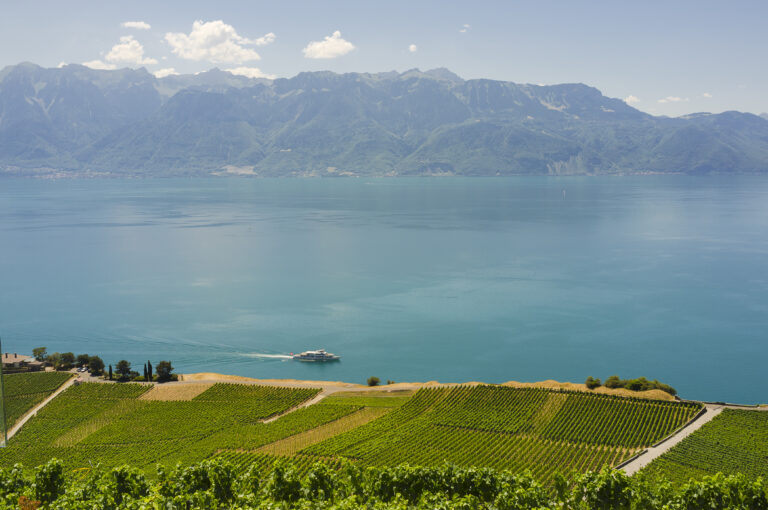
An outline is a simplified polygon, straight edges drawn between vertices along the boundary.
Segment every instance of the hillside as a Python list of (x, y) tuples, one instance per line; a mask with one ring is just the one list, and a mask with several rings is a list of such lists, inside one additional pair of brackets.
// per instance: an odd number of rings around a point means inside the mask
[[(268, 467), (277, 459), (287, 457), (305, 468), (320, 460), (334, 467), (348, 461), (361, 466), (393, 466), (404, 462), (426, 466), (441, 466), (447, 461), (455, 465), (531, 471), (542, 483), (550, 483), (555, 472), (583, 471), (613, 466), (680, 427), (700, 410), (698, 404), (631, 398), (571, 391), (479, 385), (430, 388), (389, 392), (343, 391), (315, 401), (320, 389), (224, 383), (182, 383), (156, 387), (137, 384), (84, 383), (66, 390), (34, 416), (0, 453), (0, 466), (8, 467), (18, 462), (31, 467), (55, 457), (62, 459), (68, 471), (99, 463), (108, 467), (129, 463), (151, 474), (157, 462), (170, 467), (179, 462), (186, 464), (212, 457), (225, 459), (245, 470), (254, 465)], [(311, 405), (295, 408), (303, 402)]]
[(700, 479), (707, 475), (713, 475), (717, 473), (732, 474), (742, 473), (751, 477), (768, 477), (768, 412), (748, 410), (726, 409), (723, 412), (643, 470), (644, 474), (653, 477), (662, 477), (676, 481), (685, 481), (691, 478)]
[[(508, 509), (559, 508), (768, 508), (768, 486), (758, 477), (765, 474), (767, 412), (726, 409), (633, 478), (610, 468), (687, 423), (702, 409), (701, 404), (546, 388), (497, 386), (478, 384), (369, 389), (342, 383), (281, 387), (260, 383), (200, 381), (156, 385), (129, 383), (81, 383), (68, 388), (35, 414), (0, 452), (0, 503), (6, 508), (140, 508), (389, 508), (396, 509), (469, 508)], [(13, 395), (53, 387), (53, 378), (69, 374), (14, 374)]]
[(768, 120), (755, 115), (736, 112), (694, 114), (678, 118), (652, 117), (581, 83), (543, 86), (480, 79), (464, 80), (447, 70), (336, 74), (329, 72), (302, 73), (292, 78), (275, 80), (251, 79), (216, 70), (192, 76), (171, 76), (158, 79), (143, 69), (106, 71), (71, 65), (49, 70), (26, 62), (0, 70), (0, 172), (10, 175), (119, 175), (138, 176), (207, 175), (320, 176), (578, 174), (768, 172)]
[(70, 373), (54, 372), (35, 372), (31, 373), (3, 374), (2, 384), (5, 407), (5, 426), (7, 430), (24, 414), (51, 394), (71, 377)]

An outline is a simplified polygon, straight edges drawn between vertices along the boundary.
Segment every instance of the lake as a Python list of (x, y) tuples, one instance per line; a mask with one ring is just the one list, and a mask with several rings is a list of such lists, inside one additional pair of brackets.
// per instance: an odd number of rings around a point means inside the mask
[[(100, 355), (108, 365), (127, 358), (140, 373), (143, 361), (169, 359), (179, 372), (211, 371), (263, 378), (325, 379), (364, 383), (369, 375), (397, 381), (486, 382), (556, 380), (581, 382), (588, 376), (650, 377), (672, 384), (684, 398), (768, 403), (768, 178), (753, 176), (724, 177), (640, 176), (636, 177), (564, 177), (292, 180), (234, 179), (164, 180), (0, 180), (0, 332), (4, 351), (30, 353), (33, 347)], [(322, 347), (343, 357), (338, 364), (304, 364), (283, 358), (289, 353)]]

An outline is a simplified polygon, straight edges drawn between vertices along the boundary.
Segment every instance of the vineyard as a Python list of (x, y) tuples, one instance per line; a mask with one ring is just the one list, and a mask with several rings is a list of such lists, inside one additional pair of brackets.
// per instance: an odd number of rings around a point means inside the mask
[(70, 374), (53, 372), (30, 372), (24, 373), (3, 375), (3, 387), (5, 399), (6, 427), (10, 427), (31, 408), (41, 402), (72, 376)]
[(40, 411), (9, 442), (9, 446), (0, 452), (0, 465), (8, 466), (18, 461), (28, 465), (39, 464), (52, 457), (62, 458), (68, 467), (76, 468), (98, 463), (113, 465), (124, 463), (152, 467), (157, 462), (182, 460), (188, 462), (203, 459), (222, 447), (253, 448), (282, 438), (306, 427), (310, 428), (355, 411), (358, 407), (325, 406), (297, 411), (271, 424), (260, 423), (263, 419), (286, 410), (314, 396), (319, 390), (221, 384), (215, 385), (191, 401), (159, 401), (138, 399), (149, 389), (149, 385), (84, 383), (69, 388)]
[(405, 405), (375, 421), (302, 450), (301, 454), (322, 457), (344, 457), (366, 465), (394, 465), (407, 462), (413, 465), (440, 465), (446, 461), (463, 466), (477, 465), (516, 471), (530, 470), (538, 480), (550, 480), (554, 472), (583, 471), (614, 465), (631, 456), (640, 448), (662, 438), (692, 418), (701, 407), (697, 404), (646, 400), (539, 389), (490, 386), (462, 386), (458, 387), (421, 390)]
[[(296, 407), (316, 396), (320, 390), (220, 383), (190, 391), (165, 391), (163, 399), (148, 399), (150, 385), (84, 383), (67, 389), (33, 417), (0, 453), (0, 467), (20, 462), (31, 467), (60, 457), (68, 470), (99, 464), (108, 467), (128, 463), (151, 475), (157, 463), (167, 466), (192, 463), (208, 458), (224, 458), (240, 469), (267, 470), (276, 458), (290, 457), (301, 472), (318, 461), (331, 468), (346, 460), (361, 466), (389, 466), (405, 463), (424, 466), (443, 466), (447, 461), (458, 466), (479, 466), (520, 472), (528, 470), (539, 480), (550, 484), (554, 472), (585, 471), (615, 465), (688, 421), (701, 408), (695, 404), (627, 398), (543, 389), (490, 386), (461, 386), (423, 389), (415, 393), (354, 392), (334, 394), (306, 407)], [(166, 400), (176, 394), (185, 400)]]
[(643, 473), (652, 477), (660, 475), (672, 480), (682, 482), (692, 478), (697, 479), (720, 472), (727, 474), (743, 473), (751, 477), (768, 477), (768, 412), (726, 409), (713, 419), (644, 469)]

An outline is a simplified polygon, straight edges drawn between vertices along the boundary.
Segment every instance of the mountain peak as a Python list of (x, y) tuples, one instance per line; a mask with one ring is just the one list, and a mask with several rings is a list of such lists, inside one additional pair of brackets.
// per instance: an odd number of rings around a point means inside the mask
[(431, 76), (437, 79), (460, 83), (464, 81), (462, 78), (448, 69), (443, 67), (435, 68), (424, 72), (425, 75)]
[(248, 167), (261, 176), (584, 174), (666, 172), (768, 172), (768, 116), (727, 112), (719, 114), (699, 113), (676, 119), (656, 117), (640, 112), (619, 99), (604, 96), (598, 89), (579, 83), (541, 86), (486, 79), (464, 80), (446, 68), (377, 73), (304, 72), (293, 77), (270, 80), (250, 78), (216, 68), (200, 73), (157, 78), (144, 69), (95, 70), (75, 64), (49, 69), (26, 63), (0, 70), (0, 174), (5, 168), (24, 176), (26, 169), (70, 169), (75, 176), (91, 170), (134, 175), (210, 175), (227, 166)]
[(418, 68), (412, 68), (398, 75), (402, 78), (426, 78), (454, 83), (464, 83), (463, 79), (451, 71), (445, 68), (437, 68), (426, 71), (422, 71)]

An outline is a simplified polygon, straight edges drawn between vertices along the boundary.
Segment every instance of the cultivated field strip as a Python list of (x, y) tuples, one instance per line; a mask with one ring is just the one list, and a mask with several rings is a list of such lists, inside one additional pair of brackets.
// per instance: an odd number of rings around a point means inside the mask
[(33, 372), (31, 373), (24, 373), (3, 375), (3, 385), (5, 409), (5, 417), (6, 427), (10, 428), (24, 414), (51, 394), (72, 376), (68, 373), (54, 372)]
[[(228, 456), (242, 466), (259, 466), (267, 471), (276, 458), (288, 456), (309, 467), (315, 460), (335, 466), (345, 459), (361, 465), (383, 466), (407, 463), (413, 465), (438, 466), (448, 462), (461, 466), (478, 466), (531, 472), (539, 479), (550, 484), (554, 472), (584, 471), (618, 463), (682, 425), (700, 409), (696, 405), (544, 389), (470, 385), (421, 389), (411, 396), (362, 394), (332, 395), (307, 407), (296, 407), (317, 395), (320, 390), (216, 383), (193, 397), (187, 389), (174, 394), (187, 400), (153, 400), (140, 398), (150, 389), (150, 385), (86, 383), (67, 389), (31, 419), (0, 453), (0, 466), (10, 466), (19, 461), (30, 467), (57, 456), (71, 469), (96, 465), (112, 466), (129, 463), (153, 473), (157, 463), (167, 466), (190, 463), (214, 456)], [(267, 424), (264, 417), (280, 416)]]
[(700, 407), (692, 404), (635, 399), (533, 388), (513, 388), (493, 386), (459, 386), (450, 388), (422, 389), (404, 406), (373, 422), (304, 449), (299, 453), (321, 457), (346, 457), (367, 465), (393, 465), (405, 462), (415, 465), (439, 465), (446, 462), (467, 466), (477, 465), (500, 469), (529, 470), (540, 479), (547, 480), (557, 471), (598, 469), (603, 466), (617, 464), (629, 457), (639, 448), (662, 438), (693, 417)]
[(179, 461), (187, 463), (203, 459), (225, 447), (253, 449), (338, 419), (360, 410), (361, 406), (325, 405), (318, 404), (295, 411), (269, 424), (261, 423), (264, 417), (284, 410), (316, 394), (319, 390), (297, 390), (293, 388), (277, 388), (234, 385), (220, 387), (205, 400), (167, 401), (141, 400), (141, 396), (149, 389), (150, 385), (85, 383), (69, 388), (31, 419), (0, 453), (0, 465), (9, 466), (19, 461), (28, 466), (37, 465), (52, 457), (59, 457), (70, 468), (86, 467), (98, 463), (108, 466), (130, 463), (144, 467), (151, 472), (156, 463), (173, 464)]
[(140, 399), (145, 400), (170, 401), (187, 401), (193, 399), (205, 391), (211, 388), (214, 383), (185, 383), (183, 384), (160, 384), (153, 386), (151, 390), (141, 395)]
[(257, 450), (262, 453), (287, 456), (294, 455), (307, 447), (342, 433), (347, 432), (374, 420), (391, 411), (391, 408), (383, 407), (366, 407), (333, 421), (266, 445)]
[(702, 408), (698, 404), (623, 398), (601, 395), (574, 394), (569, 395), (561, 409), (541, 432), (541, 436), (548, 439), (635, 448), (650, 444), (670, 433), (691, 419)]
[(684, 482), (691, 478), (699, 478), (721, 472), (725, 474), (743, 473), (754, 478), (759, 477), (768, 478), (768, 412), (732, 409), (724, 409), (721, 413), (646, 467), (642, 472), (650, 476), (660, 475), (677, 482)]

